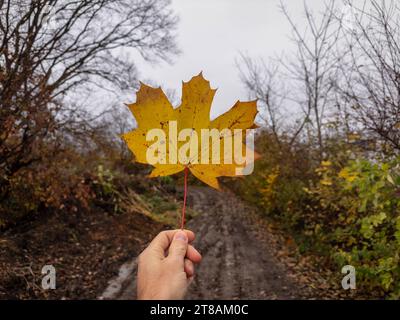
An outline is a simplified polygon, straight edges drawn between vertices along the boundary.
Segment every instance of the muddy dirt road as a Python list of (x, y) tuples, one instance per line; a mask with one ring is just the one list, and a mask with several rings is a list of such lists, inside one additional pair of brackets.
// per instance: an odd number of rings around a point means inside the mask
[[(260, 230), (260, 226), (254, 221), (255, 211), (231, 192), (220, 192), (204, 187), (190, 187), (188, 199), (188, 205), (201, 213), (190, 221), (187, 226), (196, 233), (195, 245), (203, 255), (203, 260), (196, 270), (196, 277), (187, 295), (187, 299), (305, 299), (321, 295), (315, 293), (309, 285), (300, 284), (297, 280), (300, 276), (293, 273), (282, 260), (276, 248), (275, 236), (269, 233), (267, 229)], [(136, 264), (134, 259), (121, 268), (119, 277), (112, 282), (102, 298), (109, 299), (135, 299), (136, 282), (131, 280), (135, 278), (136, 270)]]
[(234, 195), (226, 192), (222, 193), (208, 188), (191, 188), (189, 201), (197, 211), (202, 213), (189, 223), (188, 227), (196, 233), (195, 245), (203, 255), (203, 260), (197, 271), (197, 275), (187, 297), (189, 299), (291, 299), (300, 297), (299, 290), (286, 276), (286, 271), (273, 256), (266, 242), (261, 240), (250, 219), (251, 209), (247, 206)]

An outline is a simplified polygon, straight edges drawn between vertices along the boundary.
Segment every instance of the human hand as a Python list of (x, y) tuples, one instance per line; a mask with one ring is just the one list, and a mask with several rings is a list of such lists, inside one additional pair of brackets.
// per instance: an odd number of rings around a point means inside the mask
[(144, 251), (139, 255), (137, 282), (138, 299), (150, 300), (151, 299), (167, 300), (174, 299), (183, 299), (189, 285), (193, 279), (194, 275), (194, 264), (200, 262), (202, 258), (200, 254), (190, 243), (194, 240), (195, 236), (193, 232), (188, 230), (172, 230), (168, 231), (164, 231), (158, 234)]

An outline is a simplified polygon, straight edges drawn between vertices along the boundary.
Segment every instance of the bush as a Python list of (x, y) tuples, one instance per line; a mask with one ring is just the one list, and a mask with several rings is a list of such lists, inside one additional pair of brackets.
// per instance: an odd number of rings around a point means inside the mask
[[(342, 168), (336, 168), (329, 162), (323, 163), (321, 167), (317, 169), (320, 179), (315, 186), (306, 191), (309, 197), (317, 200), (317, 205), (314, 209), (322, 212), (326, 215), (333, 215), (337, 218), (330, 225), (326, 224), (315, 233), (316, 238), (321, 239), (331, 247), (331, 255), (339, 265), (350, 264), (356, 267), (359, 283), (361, 288), (382, 296), (386, 295), (391, 298), (400, 298), (400, 265), (399, 261), (400, 243), (400, 191), (399, 159), (389, 162), (377, 163), (364, 159), (352, 160)], [(313, 223), (316, 229), (317, 223)]]
[(256, 165), (254, 174), (245, 178), (239, 187), (244, 198), (258, 205), (266, 215), (276, 221), (295, 238), (301, 252), (312, 252), (326, 257), (325, 261), (336, 270), (347, 264), (354, 265), (357, 273), (357, 288), (369, 296), (393, 298), (400, 298), (400, 159), (388, 161), (373, 161), (359, 155), (354, 159), (350, 159), (355, 154), (346, 151), (346, 147), (338, 142), (333, 146), (330, 158), (320, 162), (315, 159), (312, 149), (300, 145), (280, 152), (266, 133), (258, 137), (257, 150), (264, 155)]

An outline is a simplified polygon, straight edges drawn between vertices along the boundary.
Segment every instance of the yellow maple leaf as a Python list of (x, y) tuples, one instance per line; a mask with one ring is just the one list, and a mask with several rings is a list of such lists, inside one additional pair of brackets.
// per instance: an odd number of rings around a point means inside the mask
[(357, 173), (356, 172), (352, 172), (348, 169), (350, 168), (344, 168), (339, 172), (338, 176), (342, 178), (351, 183), (352, 182), (358, 177)]
[[(236, 137), (241, 139), (239, 149), (233, 149), (230, 144), (235, 140), (235, 135), (242, 130), (255, 128), (254, 119), (257, 113), (257, 101), (242, 102), (238, 101), (229, 111), (211, 121), (210, 116), (211, 106), (216, 90), (211, 88), (209, 83), (201, 73), (182, 85), (182, 100), (180, 106), (175, 110), (161, 88), (154, 88), (141, 83), (136, 102), (128, 105), (137, 122), (137, 128), (122, 135), (130, 150), (134, 153), (137, 162), (153, 164), (154, 168), (149, 177), (165, 176), (177, 173), (187, 168), (199, 179), (214, 188), (219, 189), (217, 177), (222, 176), (238, 176), (238, 169), (243, 169), (248, 163), (225, 162), (224, 157), (230, 158), (228, 154), (239, 151), (243, 154), (253, 152), (253, 161), (260, 156), (243, 143), (244, 136)], [(148, 132), (154, 129), (162, 129), (166, 136), (159, 141), (165, 149), (165, 154), (161, 155), (159, 163), (150, 163), (148, 159), (149, 150), (151, 151), (154, 145), (154, 140), (149, 139)], [(216, 129), (219, 133), (218, 139), (211, 139), (211, 144), (207, 135), (204, 140), (208, 140), (207, 144), (196, 145), (192, 150), (190, 143), (203, 141), (203, 128), (210, 130)], [(174, 137), (188, 129), (184, 135), (186, 139), (178, 139)], [(179, 161), (182, 154), (186, 156), (187, 162)]]

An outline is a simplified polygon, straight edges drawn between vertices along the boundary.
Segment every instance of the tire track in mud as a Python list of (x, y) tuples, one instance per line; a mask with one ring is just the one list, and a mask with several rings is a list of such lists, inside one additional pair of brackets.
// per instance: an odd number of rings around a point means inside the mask
[(267, 243), (259, 240), (259, 235), (251, 222), (249, 214), (252, 209), (246, 205), (231, 192), (219, 192), (205, 187), (190, 187), (188, 205), (201, 213), (188, 223), (188, 228), (196, 233), (195, 245), (203, 256), (203, 260), (196, 270), (196, 276), (187, 296), (188, 299), (291, 299), (302, 298), (302, 290), (287, 277), (285, 268), (275, 257)]

